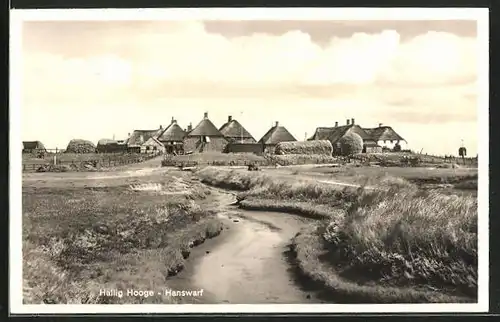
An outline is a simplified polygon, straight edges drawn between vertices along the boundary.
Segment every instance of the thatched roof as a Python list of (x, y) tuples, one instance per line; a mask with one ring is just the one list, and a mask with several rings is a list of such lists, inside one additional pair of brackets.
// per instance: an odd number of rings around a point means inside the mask
[(171, 124), (159, 134), (158, 139), (160, 141), (166, 142), (171, 141), (182, 141), (186, 135), (186, 133), (177, 123), (177, 121), (173, 120)]
[(353, 125), (351, 124), (349, 125), (340, 126), (334, 127), (318, 127), (312, 137), (308, 139), (308, 141), (315, 140), (329, 140), (333, 144), (335, 143), (346, 134), (348, 130), (352, 128), (354, 132), (361, 136), (362, 140), (368, 140), (372, 138), (358, 125), (356, 124)]
[(115, 140), (111, 139), (103, 139), (99, 140), (97, 145), (99, 146), (104, 145), (114, 144), (118, 144), (119, 143)]
[(28, 150), (39, 149), (45, 149), (44, 145), (39, 141), (23, 141), (23, 148)]
[(280, 127), (277, 121), (276, 125), (271, 128), (259, 141), (259, 143), (262, 143), (268, 145), (273, 145), (282, 142), (297, 141), (288, 131), (285, 127), (281, 126)]
[(375, 141), (404, 141), (406, 142), (404, 138), (402, 137), (391, 128), (393, 127), (387, 126), (380, 126), (376, 128), (367, 128), (363, 130)]
[(333, 147), (330, 141), (326, 140), (313, 140), (309, 141), (299, 141), (285, 142), (281, 142), (276, 145), (275, 152), (277, 154), (285, 155), (294, 154), (305, 154), (328, 155), (332, 155), (333, 151)]
[(134, 131), (128, 139), (126, 144), (130, 147), (134, 147), (140, 146), (146, 142), (149, 138), (153, 137), (157, 137), (163, 129), (159, 129), (155, 130), (134, 130)]
[(192, 131), (187, 134), (187, 136), (200, 136), (219, 137), (223, 137), (223, 135), (208, 118), (208, 113), (205, 113), (204, 118), (200, 122)]
[(224, 136), (228, 138), (243, 139), (252, 139), (254, 142), (255, 140), (253, 137), (238, 121), (234, 119), (230, 116), (227, 121), (219, 130)]

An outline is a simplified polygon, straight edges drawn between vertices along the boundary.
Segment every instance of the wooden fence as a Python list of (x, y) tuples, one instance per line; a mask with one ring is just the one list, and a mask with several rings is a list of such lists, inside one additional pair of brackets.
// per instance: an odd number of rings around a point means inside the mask
[[(74, 161), (76, 160), (68, 161), (63, 161), (56, 159), (56, 165), (63, 166), (61, 165), (66, 165), (73, 168), (84, 169), (86, 165), (92, 165), (104, 167), (112, 167), (130, 164), (134, 164), (143, 162), (151, 159), (158, 156), (161, 153), (155, 153), (153, 154), (146, 154), (129, 158), (125, 157), (120, 158), (118, 157), (106, 157), (101, 159), (97, 159), (80, 161)], [(33, 163), (23, 163), (23, 172), (32, 172), (36, 171), (41, 167), (50, 165), (54, 165), (54, 160), (46, 160), (45, 162)]]

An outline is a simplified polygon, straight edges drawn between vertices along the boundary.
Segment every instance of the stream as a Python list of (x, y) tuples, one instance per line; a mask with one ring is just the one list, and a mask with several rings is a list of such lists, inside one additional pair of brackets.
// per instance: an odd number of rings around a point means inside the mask
[[(225, 228), (221, 235), (213, 239), (208, 240), (203, 244), (194, 248), (184, 270), (178, 275), (168, 280), (169, 287), (176, 290), (187, 289), (197, 290), (204, 289), (203, 296), (184, 300), (189, 303), (215, 304), (220, 303), (243, 304), (254, 304), (277, 303), (287, 304), (304, 303), (323, 303), (316, 297), (314, 292), (305, 290), (295, 279), (288, 257), (289, 245), (290, 241), (301, 228), (311, 220), (293, 215), (274, 212), (250, 211), (239, 209), (235, 206), (227, 206), (217, 215), (224, 222)], [(217, 192), (223, 205), (229, 205), (236, 200), (229, 193)]]

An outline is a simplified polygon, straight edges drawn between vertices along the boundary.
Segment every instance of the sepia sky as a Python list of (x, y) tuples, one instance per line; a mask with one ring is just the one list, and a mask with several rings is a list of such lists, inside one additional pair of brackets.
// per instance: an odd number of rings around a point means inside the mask
[(207, 110), (211, 119), (218, 128), (226, 121), (228, 114), (240, 121), (257, 140), (278, 120), (299, 140), (311, 135), (317, 126), (333, 126), (336, 121), (344, 125), (347, 118), (354, 118), (362, 127), (375, 127), (380, 123), (391, 126), (408, 141), (409, 148), (429, 153), (456, 154), (463, 138), (469, 155), (477, 154), (477, 55), (476, 22), (472, 21), (104, 21), (46, 21), (23, 23), (22, 140), (41, 140), (47, 148), (65, 148), (71, 138), (81, 138), (96, 141), (102, 138), (123, 138), (135, 129), (152, 129), (168, 125), (173, 116), (184, 129), (191, 122), (195, 127)]

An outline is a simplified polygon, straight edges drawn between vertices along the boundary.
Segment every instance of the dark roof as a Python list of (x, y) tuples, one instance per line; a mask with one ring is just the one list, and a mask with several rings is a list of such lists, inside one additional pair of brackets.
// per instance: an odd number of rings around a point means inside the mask
[(402, 137), (393, 130), (392, 127), (388, 126), (380, 126), (382, 127), (364, 129), (365, 132), (375, 141), (393, 140), (400, 141), (406, 141)]
[(182, 141), (186, 135), (186, 132), (176, 123), (178, 122), (173, 122), (164, 130), (160, 134), (157, 140), (166, 142), (171, 141)]
[(103, 139), (99, 140), (97, 145), (105, 145), (114, 144), (118, 144), (118, 141), (110, 139)]
[(281, 142), (297, 141), (288, 131), (285, 127), (276, 125), (270, 129), (259, 141), (259, 143), (261, 143), (271, 145)]
[(206, 136), (219, 137), (223, 137), (223, 135), (207, 117), (205, 117), (192, 131), (187, 134), (189, 136)]
[(333, 143), (335, 143), (346, 134), (348, 130), (352, 128), (354, 132), (361, 136), (363, 140), (372, 139), (359, 125), (355, 124), (354, 125), (350, 124), (352, 125), (348, 125), (333, 127), (318, 127), (312, 137), (307, 140), (328, 140)]
[[(134, 131), (130, 137), (128, 138), (127, 143), (128, 146), (139, 146), (146, 142), (149, 138), (158, 136), (162, 130), (160, 129), (158, 130), (134, 130)], [(142, 135), (142, 139), (141, 141), (141, 137)]]
[(39, 141), (23, 141), (23, 148), (26, 149), (45, 149), (44, 145)]
[(238, 121), (233, 119), (229, 122), (225, 123), (219, 130), (225, 137), (251, 139), (255, 141), (253, 137)]

